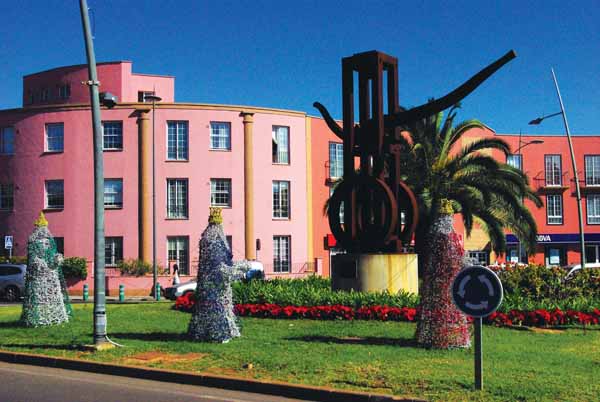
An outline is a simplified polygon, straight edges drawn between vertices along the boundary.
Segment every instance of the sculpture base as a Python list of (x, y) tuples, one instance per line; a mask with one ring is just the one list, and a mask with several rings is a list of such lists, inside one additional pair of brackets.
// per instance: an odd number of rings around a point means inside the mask
[(407, 254), (337, 254), (332, 257), (332, 266), (331, 277), (333, 290), (352, 290), (366, 292), (375, 292), (388, 291), (391, 295), (401, 290), (412, 293), (418, 294), (418, 254)]

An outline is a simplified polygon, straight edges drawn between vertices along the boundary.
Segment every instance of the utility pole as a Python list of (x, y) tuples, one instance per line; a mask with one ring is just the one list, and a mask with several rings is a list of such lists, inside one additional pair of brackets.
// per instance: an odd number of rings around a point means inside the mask
[(91, 103), (93, 136), (94, 184), (94, 312), (94, 329), (93, 334), (94, 344), (97, 348), (109, 343), (107, 338), (106, 325), (105, 266), (104, 204), (104, 185), (102, 135), (100, 112), (99, 89), (100, 84), (97, 77), (96, 63), (89, 20), (87, 0), (79, 0), (85, 42), (89, 76), (89, 80), (83, 83), (89, 86)]

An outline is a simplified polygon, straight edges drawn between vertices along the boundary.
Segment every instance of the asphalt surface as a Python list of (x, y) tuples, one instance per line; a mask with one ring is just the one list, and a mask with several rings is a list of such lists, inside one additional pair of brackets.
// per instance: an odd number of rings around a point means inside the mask
[(0, 401), (9, 402), (69, 402), (73, 401), (84, 402), (115, 402), (136, 401), (145, 402), (149, 401), (188, 402), (202, 401), (229, 402), (292, 402), (301, 400), (269, 395), (196, 386), (161, 382), (77, 371), (0, 362), (0, 376), (2, 383), (0, 390)]

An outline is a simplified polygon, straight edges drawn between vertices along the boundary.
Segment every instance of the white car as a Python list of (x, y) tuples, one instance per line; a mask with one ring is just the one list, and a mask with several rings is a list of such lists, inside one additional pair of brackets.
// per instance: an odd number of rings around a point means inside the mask
[[(164, 290), (165, 297), (171, 300), (176, 300), (177, 298), (186, 294), (195, 292), (197, 287), (197, 282), (194, 280), (186, 282), (166, 288)], [(251, 266), (249, 271), (246, 273), (245, 280), (260, 279), (264, 279), (264, 271), (263, 264), (257, 261), (249, 261)]]
[[(566, 276), (565, 275), (565, 280), (571, 279), (577, 271), (581, 270), (581, 264), (572, 264), (565, 267), (565, 268), (568, 272)], [(585, 265), (585, 269), (600, 269), (600, 263), (586, 263)]]

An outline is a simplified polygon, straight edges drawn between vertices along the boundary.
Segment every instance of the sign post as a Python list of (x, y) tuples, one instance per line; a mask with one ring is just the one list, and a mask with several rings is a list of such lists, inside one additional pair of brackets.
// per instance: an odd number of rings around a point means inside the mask
[(475, 376), (475, 387), (478, 391), (483, 389), (483, 378), (482, 361), (483, 357), (482, 338), (482, 318), (491, 314), (498, 308), (502, 301), (503, 295), (503, 290), (501, 282), (497, 275), (489, 269), (482, 266), (472, 266), (464, 269), (455, 277), (452, 286), (452, 297), (455, 304), (462, 312), (474, 318), (475, 340), (474, 362)]
[(5, 235), (5, 249), (8, 249), (9, 251), (9, 258), (12, 258), (13, 239), (13, 236), (11, 236), (7, 235), (6, 237)]

